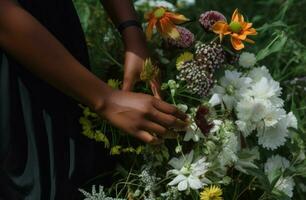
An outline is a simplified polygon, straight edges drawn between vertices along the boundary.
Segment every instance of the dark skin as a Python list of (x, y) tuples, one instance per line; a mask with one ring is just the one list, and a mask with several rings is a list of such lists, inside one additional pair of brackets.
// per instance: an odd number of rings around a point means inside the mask
[[(138, 93), (129, 92), (138, 78), (142, 68), (143, 61), (147, 56), (144, 37), (142, 32), (138, 28), (132, 27), (126, 29), (123, 34), (123, 38), (126, 49), (124, 84), (124, 90), (122, 91), (112, 89), (83, 66), (75, 59), (55, 37), (34, 18), (12, 0), (0, 0), (0, 47), (9, 54), (21, 63), (30, 71), (64, 93), (70, 96), (89, 107), (111, 123), (125, 132), (145, 142), (154, 144), (162, 142), (159, 138), (166, 137), (169, 128), (173, 128), (180, 129), (186, 126), (186, 115), (182, 113), (175, 107), (149, 95)], [(103, 1), (106, 9), (110, 14), (115, 23), (136, 17), (132, 4), (129, 0), (113, 0), (109, 1)]]

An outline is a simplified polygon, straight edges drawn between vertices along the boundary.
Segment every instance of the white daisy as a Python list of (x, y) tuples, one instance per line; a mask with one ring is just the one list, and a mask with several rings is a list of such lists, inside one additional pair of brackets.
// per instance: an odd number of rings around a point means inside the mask
[(263, 66), (261, 67), (255, 68), (250, 71), (248, 76), (255, 82), (261, 81), (259, 80), (264, 77), (269, 80), (272, 80), (273, 79), (270, 73), (269, 74), (269, 70), (265, 67), (267, 66)]

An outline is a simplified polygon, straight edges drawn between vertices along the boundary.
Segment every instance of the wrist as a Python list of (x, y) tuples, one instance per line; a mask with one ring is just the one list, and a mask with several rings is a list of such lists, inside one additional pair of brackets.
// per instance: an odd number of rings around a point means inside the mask
[(96, 97), (91, 101), (89, 105), (94, 112), (98, 113), (103, 115), (103, 110), (105, 110), (106, 104), (108, 98), (115, 90), (110, 87), (106, 84), (104, 83), (100, 91), (101, 92), (98, 92)]

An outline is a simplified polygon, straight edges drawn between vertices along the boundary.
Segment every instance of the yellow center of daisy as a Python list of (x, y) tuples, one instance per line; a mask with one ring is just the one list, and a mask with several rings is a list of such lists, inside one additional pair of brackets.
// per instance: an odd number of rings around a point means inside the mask
[(235, 33), (239, 33), (242, 29), (242, 27), (240, 23), (238, 22), (232, 21), (229, 25), (230, 29)]
[(161, 7), (161, 8), (156, 9), (154, 12), (154, 17), (159, 18), (163, 17), (164, 13), (165, 15), (166, 9)]

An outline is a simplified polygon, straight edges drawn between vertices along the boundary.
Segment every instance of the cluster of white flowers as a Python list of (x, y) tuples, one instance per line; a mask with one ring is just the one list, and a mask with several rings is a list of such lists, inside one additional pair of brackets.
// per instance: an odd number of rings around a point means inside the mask
[(176, 10), (176, 6), (173, 4), (167, 1), (163, 0), (149, 0), (151, 1), (145, 0), (137, 0), (134, 4), (135, 7), (137, 11), (142, 11), (146, 12), (156, 7), (164, 7), (170, 10), (174, 11)]
[(284, 101), (280, 98), (281, 90), (279, 83), (273, 79), (265, 65), (261, 67), (255, 68), (244, 74), (237, 71), (225, 71), (225, 76), (221, 78), (219, 85), (216, 85), (212, 90), (214, 94), (210, 100), (211, 105), (214, 106), (220, 104), (224, 105), (226, 109), (232, 110), (233, 108), (236, 113), (238, 119), (236, 123), (239, 129), (245, 137), (249, 136), (252, 132), (257, 131), (258, 143), (264, 147), (273, 150), (284, 144), (289, 135), (288, 128), (290, 127), (297, 128), (297, 121), (295, 117), (291, 112), (287, 114), (283, 107)]

